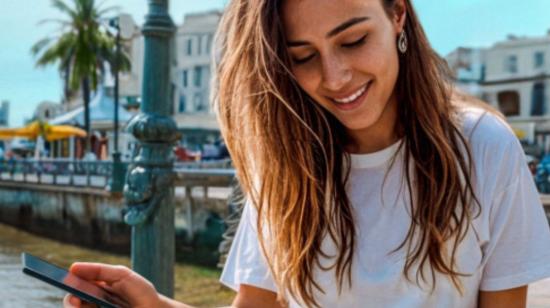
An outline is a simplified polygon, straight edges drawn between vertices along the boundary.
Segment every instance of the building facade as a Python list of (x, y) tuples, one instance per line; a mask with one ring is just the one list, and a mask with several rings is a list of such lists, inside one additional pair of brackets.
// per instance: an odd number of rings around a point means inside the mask
[(518, 136), (526, 146), (539, 146), (538, 152), (550, 153), (550, 31), (546, 36), (536, 37), (523, 37), (509, 36), (505, 41), (499, 42), (488, 48), (478, 49), (459, 48), (446, 57), (449, 64), (456, 74), (458, 86), (485, 101), (499, 110), (505, 115)]
[(218, 11), (209, 11), (207, 12), (185, 15), (183, 23), (178, 28), (175, 42), (177, 67), (174, 71), (173, 81), (175, 90), (174, 101), (174, 118), (183, 136), (183, 144), (189, 146), (214, 142), (219, 136), (219, 127), (211, 107), (211, 93), (212, 59), (214, 38), (222, 13)]

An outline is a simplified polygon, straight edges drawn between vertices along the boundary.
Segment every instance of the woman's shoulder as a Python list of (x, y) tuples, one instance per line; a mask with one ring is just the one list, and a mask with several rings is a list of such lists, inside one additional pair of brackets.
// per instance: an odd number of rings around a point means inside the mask
[(490, 108), (484, 108), (476, 106), (463, 106), (458, 111), (459, 119), (463, 135), (469, 143), (473, 150), (478, 149), (489, 148), (494, 151), (503, 148), (515, 147), (519, 146), (519, 141), (510, 125), (508, 124), (503, 116)]
[(477, 177), (484, 180), (477, 184), (484, 186), (481, 189), (491, 195), (491, 192), (500, 191), (514, 182), (527, 166), (523, 149), (513, 130), (503, 117), (497, 113), (483, 108), (475, 107), (470, 107), (460, 110), (460, 116), (462, 123), (462, 132), (468, 144), (475, 168)]

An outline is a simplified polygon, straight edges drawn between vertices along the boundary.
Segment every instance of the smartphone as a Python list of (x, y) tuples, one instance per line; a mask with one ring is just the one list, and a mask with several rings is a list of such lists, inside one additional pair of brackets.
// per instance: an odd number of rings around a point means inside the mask
[(32, 255), (27, 253), (22, 253), (21, 258), (22, 256), (23, 273), (43, 281), (70, 293), (87, 302), (95, 304), (100, 307), (113, 308), (125, 308), (130, 306), (115, 295), (95, 284), (80, 278), (66, 270)]

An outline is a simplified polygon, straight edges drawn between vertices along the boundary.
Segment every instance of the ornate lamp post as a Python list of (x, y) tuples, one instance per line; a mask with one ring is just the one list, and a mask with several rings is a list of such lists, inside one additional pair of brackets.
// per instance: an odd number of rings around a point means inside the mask
[(109, 25), (115, 29), (116, 29), (116, 49), (115, 60), (113, 69), (115, 82), (114, 87), (114, 143), (112, 156), (113, 158), (113, 165), (112, 174), (109, 185), (109, 190), (113, 192), (122, 192), (124, 176), (124, 167), (121, 161), (121, 155), (119, 151), (119, 105), (119, 76), (121, 56), (120, 48), (121, 38), (126, 40), (131, 38), (133, 33), (133, 23), (131, 18), (129, 15), (123, 14), (109, 20)]
[(148, 0), (149, 12), (142, 30), (145, 40), (144, 71), (142, 94), (141, 114), (129, 124), (129, 130), (139, 141), (138, 149), (129, 167), (124, 192), (127, 204), (125, 220), (132, 228), (132, 245), (131, 252), (133, 269), (151, 281), (160, 293), (172, 298), (174, 281), (173, 277), (175, 234), (174, 227), (173, 144), (179, 137), (175, 122), (171, 119), (172, 108), (170, 76), (171, 54), (170, 42), (175, 31), (175, 27), (168, 13), (168, 0)]

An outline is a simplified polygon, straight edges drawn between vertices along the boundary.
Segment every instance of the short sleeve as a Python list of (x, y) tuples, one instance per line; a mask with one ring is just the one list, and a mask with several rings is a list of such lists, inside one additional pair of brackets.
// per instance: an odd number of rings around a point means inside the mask
[(489, 240), (483, 248), (485, 262), (480, 290), (489, 291), (504, 290), (525, 285), (550, 276), (550, 228), (535, 185), (526, 163), (523, 153), (519, 144), (511, 149), (512, 153), (507, 153), (515, 158), (514, 162), (501, 168), (509, 168), (513, 170), (509, 179), (502, 180), (510, 183), (503, 189), (494, 195), (490, 209), (489, 218)]
[(246, 284), (276, 292), (277, 290), (261, 248), (259, 242), (256, 224), (257, 213), (255, 209), (251, 204), (247, 203), (244, 207), (237, 231), (236, 233), (219, 282), (238, 292), (240, 284)]

